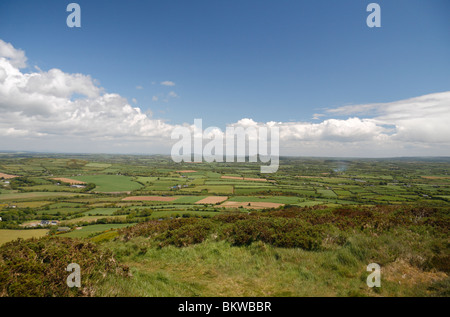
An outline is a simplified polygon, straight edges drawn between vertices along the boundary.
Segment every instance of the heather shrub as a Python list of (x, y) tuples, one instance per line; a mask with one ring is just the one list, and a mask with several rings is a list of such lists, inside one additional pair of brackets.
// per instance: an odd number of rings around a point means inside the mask
[(301, 248), (307, 250), (314, 250), (319, 249), (322, 242), (322, 234), (320, 226), (315, 227), (302, 220), (289, 218), (268, 218), (260, 218), (241, 220), (237, 221), (223, 230), (223, 236), (234, 245), (249, 245), (253, 242), (260, 241), (279, 247), (292, 248)]
[[(195, 219), (195, 221), (191, 221), (181, 226), (168, 226), (170, 228), (156, 238), (160, 242), (159, 246), (174, 245), (180, 247), (182, 247), (203, 242), (210, 234), (213, 227), (213, 225), (211, 221), (207, 219)], [(179, 224), (182, 222), (176, 222)]]
[[(65, 238), (47, 238), (24, 240), (19, 239), (5, 244), (0, 247), (0, 296), (27, 297), (35, 296), (44, 297), (79, 296), (94, 296), (96, 291), (95, 285), (110, 274), (127, 275), (128, 271), (127, 267), (120, 266), (109, 251), (102, 251), (94, 244), (75, 239)], [(66, 283), (67, 278), (71, 272), (65, 271), (69, 263), (77, 263), (81, 269), (81, 288), (69, 288)]]

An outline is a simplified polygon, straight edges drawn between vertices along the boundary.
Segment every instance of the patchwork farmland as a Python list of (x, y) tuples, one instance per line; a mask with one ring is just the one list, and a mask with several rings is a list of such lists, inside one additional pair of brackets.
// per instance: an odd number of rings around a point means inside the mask
[[(283, 159), (278, 174), (260, 174), (258, 166), (249, 163), (229, 164), (211, 163), (195, 164), (195, 169), (190, 168), (191, 164), (175, 164), (168, 158), (137, 156), (109, 156), (100, 160), (97, 156), (77, 157), (44, 157), (3, 155), (0, 162), (0, 204), (2, 220), (1, 225), (5, 228), (23, 228), (23, 223), (34, 221), (57, 220), (62, 226), (67, 225), (72, 229), (76, 226), (100, 222), (133, 223), (152, 219), (157, 215), (161, 219), (193, 215), (207, 217), (215, 214), (240, 212), (247, 213), (253, 209), (273, 209), (289, 206), (307, 207), (318, 206), (328, 207), (350, 205), (402, 205), (409, 204), (448, 205), (450, 196), (448, 171), (444, 162), (404, 162), (384, 160), (355, 160)], [(77, 188), (72, 185), (84, 185)]]
[[(235, 247), (240, 244), (243, 260), (247, 253), (260, 257), (259, 261), (268, 261), (264, 249), (291, 257), (284, 248), (293, 248), (303, 260), (310, 249), (338, 252), (330, 257), (339, 257), (351, 239), (364, 239), (365, 230), (353, 238), (355, 228), (372, 228), (370, 223), (352, 225), (368, 212), (377, 220), (377, 210), (390, 221), (401, 218), (406, 209), (415, 214), (417, 208), (430, 217), (413, 219), (432, 221), (435, 227), (424, 229), (430, 244), (438, 243), (439, 254), (418, 253), (414, 256), (429, 258), (429, 267), (446, 274), (437, 259), (448, 253), (444, 247), (441, 226), (447, 229), (450, 194), (449, 160), (408, 160), (330, 159), (282, 158), (279, 171), (274, 174), (260, 174), (258, 165), (247, 163), (199, 163), (192, 169), (193, 164), (173, 163), (169, 157), (156, 156), (74, 155), (43, 155), (3, 154), (0, 159), (0, 245), (6, 245), (14, 240), (47, 237), (79, 239), (100, 244), (121, 254), (129, 241), (135, 241), (137, 250), (146, 248), (157, 266), (166, 267), (153, 252), (166, 245), (187, 247), (188, 252), (207, 252), (210, 247), (228, 253), (238, 252)], [(173, 269), (167, 269), (176, 278), (188, 278), (177, 275), (183, 270), (177, 262), (177, 251), (169, 248), (163, 260), (171, 263)], [(330, 259), (325, 253), (308, 253), (308, 260), (325, 267)], [(412, 232), (399, 231), (397, 241), (401, 245), (406, 241), (420, 241)], [(151, 274), (126, 256), (119, 257), (124, 263), (133, 267), (140, 274)], [(262, 249), (242, 249), (242, 244), (250, 247), (255, 243), (263, 243)], [(274, 279), (270, 292), (282, 292)], [(220, 285), (221, 281), (206, 279), (200, 283)], [(177, 227), (176, 223), (187, 223), (178, 229), (163, 229), (165, 225)], [(392, 239), (391, 233), (377, 233), (381, 239)], [(408, 291), (393, 285), (390, 290), (395, 293)], [(277, 266), (270, 260), (267, 268), (274, 271)], [(315, 278), (328, 278), (319, 269)], [(394, 273), (396, 263), (386, 259)], [(237, 295), (230, 290), (223, 289), (223, 294)], [(203, 287), (205, 294), (218, 295)], [(154, 235), (155, 240), (139, 240)], [(343, 282), (346, 278), (334, 286), (336, 291)], [(297, 290), (291, 289), (289, 294), (298, 294)], [(319, 244), (314, 242), (323, 234)], [(445, 281), (443, 274), (437, 281)], [(222, 270), (229, 264), (222, 263)], [(189, 246), (201, 243), (200, 247)]]

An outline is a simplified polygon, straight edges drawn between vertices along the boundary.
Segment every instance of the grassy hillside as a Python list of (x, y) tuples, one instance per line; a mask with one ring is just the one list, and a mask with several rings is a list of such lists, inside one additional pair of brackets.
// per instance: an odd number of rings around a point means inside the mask
[[(119, 260), (131, 268), (133, 278), (110, 277), (100, 291), (101, 296), (326, 296), (449, 296), (450, 251), (448, 242), (449, 218), (448, 210), (431, 209), (365, 208), (304, 209), (292, 207), (285, 210), (247, 215), (221, 216), (205, 219), (176, 219), (164, 222), (151, 221), (121, 230), (119, 236), (103, 245), (105, 249), (112, 250)], [(382, 287), (370, 289), (366, 284), (367, 264), (377, 262), (382, 268)]]
[[(104, 225), (104, 232), (90, 239), (94, 244), (75, 239), (62, 238), (68, 234), (47, 238), (9, 242), (0, 247), (0, 284), (3, 288), (0, 292), (5, 296), (55, 295), (60, 296), (449, 296), (450, 253), (448, 239), (450, 224), (449, 210), (444, 208), (408, 207), (340, 207), (334, 208), (318, 207), (302, 208), (292, 206), (274, 211), (222, 215), (206, 218), (181, 218), (162, 221), (152, 220), (117, 230), (111, 230), (112, 226)], [(69, 290), (64, 284), (64, 266), (71, 262), (79, 263), (87, 276), (83, 280), (85, 288), (79, 291)], [(367, 267), (371, 263), (378, 263), (382, 269), (382, 288), (370, 288), (366, 285)], [(26, 272), (19, 280), (25, 287), (20, 286), (13, 272)], [(123, 274), (123, 268), (129, 268), (129, 274)], [(43, 284), (36, 282), (44, 276)]]

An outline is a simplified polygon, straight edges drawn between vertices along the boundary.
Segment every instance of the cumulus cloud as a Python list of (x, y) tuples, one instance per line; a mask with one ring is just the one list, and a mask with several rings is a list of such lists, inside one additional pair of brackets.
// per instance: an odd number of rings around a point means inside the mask
[[(82, 74), (69, 74), (55, 68), (44, 72), (37, 67), (35, 72), (23, 72), (27, 59), (24, 52), (0, 40), (0, 136), (0, 149), (13, 150), (130, 153), (170, 153), (170, 147), (175, 141), (171, 140), (171, 132), (178, 126), (151, 117), (151, 111), (144, 112), (138, 107), (131, 106), (127, 99), (117, 94), (105, 92), (90, 76)], [(326, 114), (313, 114), (315, 122), (257, 122), (250, 118), (244, 118), (228, 125), (235, 127), (278, 127), (280, 134), (280, 153), (284, 155), (347, 156), (450, 155), (450, 92), (441, 92), (394, 102), (346, 106), (326, 110)], [(166, 97), (176, 98), (177, 94), (171, 90)], [(161, 82), (169, 86), (173, 86), (174, 82)], [(192, 123), (184, 123), (183, 126), (193, 127)], [(336, 119), (331, 116), (338, 116), (345, 119)], [(159, 97), (153, 96), (152, 100), (157, 101)], [(215, 128), (214, 134), (220, 132)]]
[(381, 126), (378, 126), (372, 119), (360, 119), (355, 117), (344, 120), (332, 119), (325, 120), (320, 123), (299, 122), (295, 123), (280, 123), (280, 137), (286, 140), (319, 141), (323, 140), (345, 142), (351, 142), (367, 140), (374, 140), (378, 138), (382, 138), (386, 136), (386, 129)]
[[(246, 127), (278, 126), (280, 130), (281, 153), (288, 155), (347, 156), (417, 156), (450, 155), (450, 92), (441, 92), (393, 102), (345, 106), (327, 110), (327, 115), (347, 116), (347, 119), (326, 119), (321, 122), (276, 122), (258, 123), (249, 118), (240, 120), (232, 125)], [(318, 120), (325, 115), (314, 114), (314, 119)]]
[[(170, 132), (173, 127), (161, 120), (152, 119), (139, 108), (131, 106), (126, 99), (117, 94), (105, 93), (102, 88), (98, 86), (90, 76), (79, 74), (69, 74), (57, 69), (52, 69), (48, 71), (25, 73), (19, 69), (23, 64), (18, 60), (26, 60), (9, 44), (1, 44), (8, 49), (0, 51), (9, 58), (0, 58), (0, 133), (9, 139), (2, 138), (3, 148), (13, 143), (12, 138), (43, 138), (41, 142), (45, 144), (45, 138), (52, 139), (56, 151), (59, 144), (64, 142), (64, 139), (77, 137), (86, 140), (143, 140), (147, 142), (146, 138), (170, 138)], [(59, 139), (59, 143), (56, 142), (55, 137)]]
[(346, 106), (328, 110), (328, 113), (342, 115), (355, 115), (364, 116), (373, 115), (373, 121), (380, 125), (384, 124), (395, 127), (391, 139), (406, 142), (441, 143), (450, 143), (450, 92), (440, 92), (393, 102), (361, 105)]
[(4, 42), (4, 41), (0, 39), (0, 58), (4, 58), (8, 60), (14, 67), (20, 68), (24, 68), (27, 66), (26, 63), (27, 59), (25, 55), (25, 52), (19, 49), (14, 48), (12, 44)]

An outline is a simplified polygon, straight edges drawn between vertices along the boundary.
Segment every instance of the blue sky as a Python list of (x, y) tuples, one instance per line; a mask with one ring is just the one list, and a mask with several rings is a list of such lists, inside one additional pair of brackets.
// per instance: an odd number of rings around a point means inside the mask
[[(88, 74), (99, 81), (108, 92), (116, 92), (131, 99), (135, 98), (143, 109), (151, 108), (154, 116), (167, 119), (174, 123), (190, 122), (195, 117), (203, 118), (209, 125), (223, 125), (247, 116), (259, 121), (307, 120), (323, 108), (353, 104), (387, 102), (447, 90), (450, 85), (450, 4), (446, 1), (378, 1), (382, 10), (382, 28), (373, 30), (366, 26), (366, 7), (369, 1), (354, 0), (346, 1), (257, 1), (251, 0), (213, 1), (78, 1), (82, 10), (82, 28), (72, 30), (65, 25), (67, 1), (2, 1), (0, 8), (0, 38), (26, 51), (30, 65), (36, 64), (44, 70), (56, 67), (66, 72)], [(179, 97), (164, 103), (161, 96), (173, 90)], [(167, 88), (154, 83), (171, 80), (176, 86)], [(152, 102), (152, 96), (160, 96), (159, 102)]]
[[(382, 28), (368, 28), (366, 6), (373, 1), (353, 0), (332, 1), (318, 0), (300, 1), (248, 0), (210, 1), (182, 0), (149, 1), (75, 0), (81, 7), (81, 28), (67, 28), (66, 23), (68, 1), (55, 0), (51, 1), (2, 0), (0, 4), (0, 39), (25, 52), (28, 59), (23, 73), (36, 71), (35, 65), (45, 72), (55, 67), (68, 74), (78, 73), (91, 76), (105, 92), (118, 94), (154, 118), (173, 124), (192, 123), (195, 118), (202, 118), (205, 125), (224, 127), (243, 118), (250, 118), (256, 122), (318, 122), (332, 116), (325, 110), (345, 106), (392, 102), (450, 90), (450, 2), (446, 0), (414, 0), (376, 1), (381, 7)], [(332, 117), (336, 119), (347, 119), (348, 115), (337, 110)], [(173, 82), (172, 86), (160, 85), (165, 81)], [(314, 113), (323, 115), (314, 119)]]

